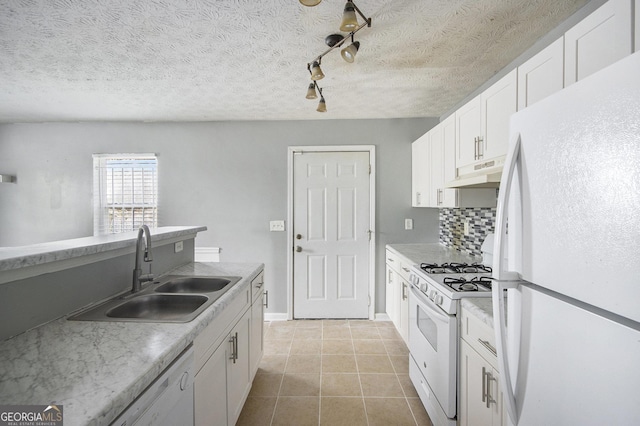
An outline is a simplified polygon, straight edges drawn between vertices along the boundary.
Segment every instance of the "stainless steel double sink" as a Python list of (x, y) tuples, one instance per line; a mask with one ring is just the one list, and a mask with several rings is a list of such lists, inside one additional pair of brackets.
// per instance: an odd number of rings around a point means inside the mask
[(231, 276), (190, 276), (170, 275), (154, 281), (141, 291), (136, 293), (127, 293), (116, 297), (96, 306), (90, 307), (67, 318), (76, 321), (116, 321), (139, 322), (188, 322), (194, 319), (212, 304), (242, 278)]

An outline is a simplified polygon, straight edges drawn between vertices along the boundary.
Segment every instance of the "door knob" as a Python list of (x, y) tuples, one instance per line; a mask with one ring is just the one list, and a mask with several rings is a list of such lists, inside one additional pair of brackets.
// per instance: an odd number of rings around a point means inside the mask
[(298, 246), (296, 246), (295, 251), (298, 252), (302, 252), (302, 247)]
[(296, 239), (300, 240), (302, 237), (302, 235), (301, 234), (297, 234), (296, 237)]

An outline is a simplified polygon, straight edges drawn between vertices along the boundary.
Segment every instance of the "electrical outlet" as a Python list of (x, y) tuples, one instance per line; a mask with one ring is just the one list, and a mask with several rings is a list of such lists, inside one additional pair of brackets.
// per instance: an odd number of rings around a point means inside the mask
[(468, 236), (469, 234), (469, 221), (467, 220), (465, 220), (463, 226), (464, 224), (464, 226), (463, 233), (464, 231), (464, 236)]
[(273, 232), (280, 232), (285, 231), (285, 221), (283, 220), (273, 220), (275, 221), (270, 221), (270, 231)]
[(413, 228), (413, 220), (409, 218), (406, 218), (405, 221), (405, 230), (412, 230)]
[(174, 252), (177, 253), (183, 251), (183, 241), (179, 241), (174, 244)]

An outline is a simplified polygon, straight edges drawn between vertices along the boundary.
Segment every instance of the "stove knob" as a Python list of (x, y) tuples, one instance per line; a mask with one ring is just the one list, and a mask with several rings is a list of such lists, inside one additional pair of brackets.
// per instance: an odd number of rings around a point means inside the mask
[(443, 302), (443, 296), (441, 295), (437, 295), (436, 299), (435, 297), (435, 302), (437, 305), (441, 305)]
[(432, 290), (429, 295), (429, 297), (433, 302), (435, 299), (436, 294), (435, 291)]

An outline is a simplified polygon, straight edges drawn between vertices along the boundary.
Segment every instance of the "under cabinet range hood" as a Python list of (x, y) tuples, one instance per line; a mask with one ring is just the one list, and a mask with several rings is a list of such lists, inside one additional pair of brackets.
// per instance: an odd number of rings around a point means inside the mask
[(451, 188), (462, 188), (466, 187), (485, 188), (499, 188), (502, 171), (505, 161), (505, 156), (489, 159), (491, 160), (481, 161), (464, 167), (456, 168), (457, 179), (446, 183), (446, 187)]

